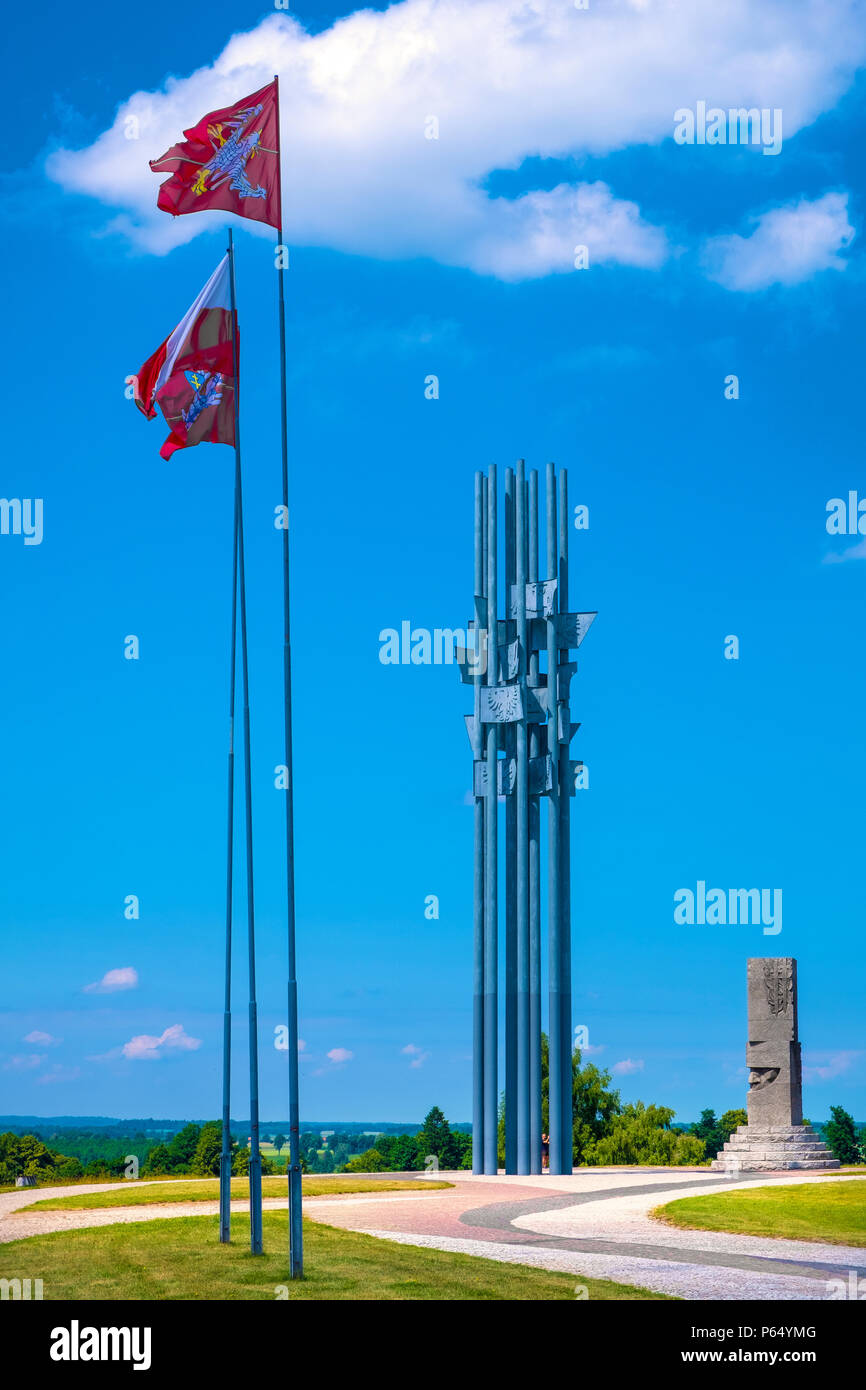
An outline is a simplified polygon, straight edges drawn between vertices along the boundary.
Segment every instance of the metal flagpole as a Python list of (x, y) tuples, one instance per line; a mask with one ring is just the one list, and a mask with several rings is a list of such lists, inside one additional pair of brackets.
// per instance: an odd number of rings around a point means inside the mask
[[(284, 624), (284, 687), (285, 763), (287, 771), (286, 814), (288, 989), (289, 1157), (288, 1176), (290, 1271), (291, 1278), (301, 1278), (303, 1274), (302, 1191), (299, 1134), (298, 996), (297, 981), (294, 851), (292, 701), (290, 615), (290, 555), (289, 532), (286, 355), (285, 305), (282, 257), (283, 234), (281, 225), (278, 230), (278, 299), (280, 354), (282, 474), (282, 499), (283, 505), (282, 556)], [(279, 79), (275, 74), (277, 134), (280, 150)], [(279, 193), (280, 219), (282, 224), (281, 168)], [(278, 169), (282, 157), (278, 153)]]
[[(473, 932), (473, 1102), (472, 1123), (473, 1145), (473, 1173), (479, 1174), (484, 1172), (484, 854), (484, 815), (485, 799), (480, 786), (474, 785)], [(475, 475), (474, 514), (474, 637), (475, 649), (474, 688), (473, 779), (480, 770), (483, 751), (483, 727), (481, 723), (481, 683), (483, 676), (482, 653), (486, 653), (486, 616), (485, 612), (486, 560), (484, 541), (484, 478), (479, 470)]]
[(239, 521), (237, 485), (235, 485), (234, 504), (232, 581), (228, 774), (228, 825), (225, 946), (225, 983), (223, 1049), (222, 1144), (220, 1162), (220, 1209), (219, 1238), (221, 1243), (230, 1242), (231, 1166), (232, 1166), (230, 1124), (232, 921), (233, 903), (234, 805), (234, 726), (236, 675), (238, 558), (238, 529)]
[[(497, 844), (498, 806), (498, 728), (496, 722), (486, 724), (487, 792), (485, 818), (485, 920), (484, 1049), (485, 1092), (484, 1105), (484, 1172), (495, 1175), (498, 1171), (498, 925), (497, 877), (498, 871)], [(487, 500), (487, 684), (494, 685), (498, 682), (497, 559), (497, 473), (495, 465), (490, 465)]]
[(235, 444), (237, 516), (238, 520), (238, 560), (245, 769), (246, 857), (247, 887), (249, 984), (250, 1127), (249, 1187), (250, 1191), (250, 1240), (252, 1254), (262, 1254), (262, 1203), (259, 1123), (257, 1009), (256, 998), (254, 898), (249, 694), (241, 460), (239, 396), (239, 367), (236, 325), (236, 288), (233, 237), (229, 228), (228, 247), (230, 274), (235, 403)]

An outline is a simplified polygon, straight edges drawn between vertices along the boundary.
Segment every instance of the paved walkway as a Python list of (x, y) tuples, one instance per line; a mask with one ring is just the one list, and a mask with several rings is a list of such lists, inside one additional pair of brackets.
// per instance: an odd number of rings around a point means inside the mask
[(564, 1177), (477, 1177), (449, 1173), (439, 1174), (457, 1184), (454, 1190), (431, 1194), (422, 1205), (395, 1196), (366, 1198), (362, 1206), (326, 1209), (325, 1198), (307, 1213), (314, 1218), (383, 1238), (574, 1273), (612, 1279), (693, 1300), (824, 1300), (830, 1295), (829, 1279), (847, 1279), (850, 1269), (866, 1280), (866, 1248), (676, 1229), (648, 1217), (651, 1208), (692, 1193), (776, 1184), (827, 1181), (822, 1175), (787, 1174), (735, 1180), (701, 1170), (586, 1169)]
[[(701, 1169), (618, 1169), (584, 1169), (563, 1177), (474, 1177), (463, 1172), (438, 1174), (456, 1185), (444, 1190), (305, 1198), (305, 1214), (312, 1219), (396, 1242), (453, 1251), (573, 1273), (578, 1286), (582, 1276), (614, 1279), (691, 1300), (826, 1300), (830, 1294), (828, 1280), (842, 1278), (847, 1286), (850, 1270), (866, 1281), (866, 1248), (678, 1229), (649, 1218), (649, 1209), (681, 1196), (706, 1191), (721, 1192), (743, 1187), (828, 1181), (823, 1175), (800, 1173), (733, 1179)], [(28, 1190), (0, 1195), (0, 1243), (50, 1231), (216, 1213), (217, 1202), (186, 1202), (139, 1207), (29, 1213), (22, 1209), (37, 1199), (124, 1187), (123, 1183)], [(265, 1198), (266, 1210), (285, 1208), (285, 1198)], [(231, 1209), (243, 1213), (246, 1203), (236, 1200)]]

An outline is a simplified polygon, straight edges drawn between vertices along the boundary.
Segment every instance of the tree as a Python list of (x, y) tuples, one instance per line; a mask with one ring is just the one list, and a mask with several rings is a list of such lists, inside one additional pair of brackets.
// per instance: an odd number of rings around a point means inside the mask
[[(399, 1172), (404, 1171), (415, 1171), (423, 1169), (426, 1153), (430, 1152), (419, 1135), (400, 1134), (387, 1136), (382, 1134), (375, 1143), (385, 1162), (385, 1171)], [(421, 1157), (422, 1148), (424, 1152)]]
[(10, 1132), (0, 1136), (0, 1165), (12, 1179), (21, 1176), (31, 1176), (38, 1177), (49, 1173), (54, 1167), (56, 1157), (40, 1138), (32, 1134), (16, 1135)]
[(168, 1173), (170, 1169), (171, 1157), (168, 1147), (164, 1144), (160, 1143), (150, 1150), (141, 1169), (142, 1175), (162, 1175)]
[(220, 1172), (220, 1164), (222, 1148), (222, 1124), (218, 1121), (204, 1123), (201, 1129), (192, 1162), (192, 1172), (204, 1176), (218, 1176)]
[(579, 1165), (586, 1161), (585, 1155), (593, 1143), (609, 1132), (615, 1117), (621, 1112), (622, 1106), (619, 1091), (610, 1089), (611, 1075), (607, 1070), (601, 1071), (591, 1061), (581, 1068), (581, 1051), (576, 1046), (573, 1051), (572, 1068), (573, 1162)]
[(190, 1171), (195, 1155), (200, 1133), (200, 1127), (194, 1123), (189, 1123), (180, 1130), (173, 1138), (168, 1147), (170, 1167), (170, 1171), (183, 1172)]
[(840, 1106), (832, 1106), (831, 1111), (831, 1119), (824, 1127), (824, 1139), (839, 1162), (847, 1165), (860, 1163), (862, 1158), (858, 1144), (855, 1123), (852, 1116)]
[(472, 1168), (472, 1141), (471, 1134), (463, 1131), (452, 1131), (452, 1159), (449, 1166), (459, 1170)]
[(375, 1172), (386, 1171), (382, 1155), (375, 1147), (349, 1158), (343, 1171), (351, 1173)]
[(287, 1144), (287, 1137), (280, 1132), (273, 1137), (273, 1144), (278, 1156), (281, 1152), (282, 1148)]
[(719, 1121), (719, 1127), (723, 1134), (725, 1143), (734, 1134), (737, 1129), (748, 1123), (748, 1114), (746, 1108), (738, 1108), (725, 1111)]
[(71, 1157), (59, 1156), (60, 1160), (55, 1168), (53, 1176), (57, 1179), (67, 1181), (75, 1181), (83, 1176), (83, 1166), (77, 1157)]
[[(582, 1055), (579, 1047), (574, 1047), (572, 1054), (572, 1162), (580, 1165), (587, 1161), (585, 1156), (594, 1142), (609, 1132), (613, 1118), (620, 1113), (622, 1107), (619, 1091), (610, 1089), (611, 1075), (608, 1071), (601, 1071), (591, 1061), (581, 1068)], [(541, 1033), (542, 1133), (549, 1133), (549, 1044), (547, 1034)], [(499, 1163), (505, 1165), (505, 1105), (503, 1096), (500, 1101), (498, 1135)]]
[(705, 1157), (705, 1142), (693, 1135), (670, 1128), (675, 1112), (667, 1107), (646, 1105), (639, 1101), (634, 1104), (627, 1104), (613, 1120), (609, 1134), (593, 1142), (588, 1149), (585, 1161), (591, 1165), (656, 1165), (673, 1166), (702, 1164)]
[(441, 1166), (448, 1166), (448, 1161), (451, 1155), (451, 1134), (450, 1127), (442, 1111), (438, 1106), (434, 1106), (428, 1113), (416, 1138), (418, 1159), (423, 1167), (428, 1156), (433, 1155), (439, 1160)]
[(699, 1121), (693, 1124), (688, 1131), (691, 1135), (704, 1143), (706, 1158), (712, 1160), (722, 1148), (728, 1136), (723, 1136), (720, 1123), (716, 1117), (713, 1108), (702, 1110)]

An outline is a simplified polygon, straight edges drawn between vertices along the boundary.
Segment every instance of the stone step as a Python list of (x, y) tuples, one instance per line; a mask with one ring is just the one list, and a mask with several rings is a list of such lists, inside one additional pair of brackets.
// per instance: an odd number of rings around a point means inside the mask
[(800, 1163), (796, 1159), (778, 1158), (748, 1158), (742, 1162), (726, 1161), (714, 1158), (709, 1169), (717, 1173), (775, 1173), (780, 1172), (803, 1173), (832, 1173), (840, 1166), (837, 1159), (804, 1159)]
[(769, 1148), (807, 1153), (821, 1154), (828, 1151), (826, 1145), (809, 1145), (796, 1141), (774, 1141), (756, 1138), (751, 1140), (730, 1141), (724, 1146), (726, 1151), (745, 1150), (751, 1148)]
[(761, 1137), (788, 1137), (801, 1138), (811, 1141), (824, 1142), (816, 1132), (811, 1127), (801, 1126), (783, 1126), (777, 1127), (750, 1125), (741, 1126), (732, 1134), (731, 1138), (757, 1135)]
[(745, 1124), (736, 1130), (710, 1165), (712, 1170), (719, 1172), (741, 1171), (746, 1172), (791, 1171), (831, 1171), (841, 1166), (821, 1138), (809, 1125), (760, 1126)]
[(770, 1159), (772, 1154), (783, 1154), (789, 1158), (833, 1158), (833, 1154), (826, 1148), (806, 1148), (799, 1144), (736, 1144), (722, 1149), (723, 1154), (730, 1154), (734, 1158), (739, 1154), (752, 1154), (765, 1156)]

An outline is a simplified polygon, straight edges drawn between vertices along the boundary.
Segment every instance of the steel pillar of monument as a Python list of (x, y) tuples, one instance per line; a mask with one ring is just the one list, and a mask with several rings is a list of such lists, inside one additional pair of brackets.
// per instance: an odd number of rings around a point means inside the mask
[[(572, 1171), (571, 874), (570, 801), (582, 763), (571, 758), (570, 684), (578, 664), (570, 659), (597, 614), (568, 612), (570, 522), (566, 472), (549, 463), (545, 476), (544, 532), (539, 531), (538, 473), (518, 461), (516, 470), (506, 468), (501, 509), (496, 467), (475, 474), (474, 607), (466, 646), (456, 653), (463, 681), (473, 686), (474, 710), (466, 719), (473, 756), (474, 837), (473, 986), (473, 1173), (498, 1172), (500, 923), (504, 934), (504, 1083), (506, 1172), (524, 1174), (542, 1171), (541, 1015), (542, 819), (547, 821), (546, 913), (548, 926), (549, 1156), (551, 1174)], [(539, 575), (539, 536), (544, 540), (546, 575)]]

